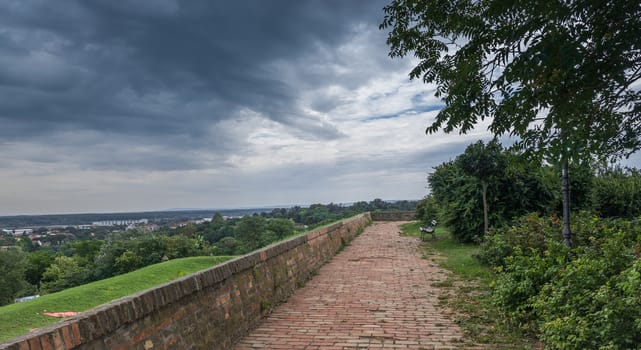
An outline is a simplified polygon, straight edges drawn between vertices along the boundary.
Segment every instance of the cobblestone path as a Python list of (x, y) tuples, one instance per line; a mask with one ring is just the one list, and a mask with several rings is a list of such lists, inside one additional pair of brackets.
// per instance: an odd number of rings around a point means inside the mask
[(258, 327), (236, 345), (235, 350), (262, 349), (372, 349), (385, 348), (408, 349), (456, 349), (463, 346), (461, 330), (448, 316), (446, 311), (438, 307), (438, 297), (441, 292), (431, 284), (446, 279), (446, 273), (432, 262), (421, 258), (418, 248), (419, 242), (417, 238), (399, 236), (399, 222), (376, 222), (320, 270), (319, 274), (300, 289), (284, 304), (277, 307)]

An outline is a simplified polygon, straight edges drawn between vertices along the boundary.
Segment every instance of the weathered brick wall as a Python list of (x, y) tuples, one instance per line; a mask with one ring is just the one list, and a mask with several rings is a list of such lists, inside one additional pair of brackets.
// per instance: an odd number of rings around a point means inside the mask
[(387, 211), (385, 212), (372, 212), (371, 217), (373, 221), (411, 221), (416, 220), (416, 211)]
[(109, 303), (52, 326), (1, 344), (0, 349), (25, 350), (76, 349), (230, 349), (233, 343), (254, 327), (271, 307), (284, 301), (340, 249), (342, 245), (355, 237), (361, 229), (371, 221), (370, 213), (366, 213), (344, 221), (271, 246), (175, 281)]

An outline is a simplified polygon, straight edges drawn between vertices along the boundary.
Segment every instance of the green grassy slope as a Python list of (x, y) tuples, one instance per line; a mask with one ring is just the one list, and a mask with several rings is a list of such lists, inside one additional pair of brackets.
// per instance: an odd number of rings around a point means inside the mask
[(211, 256), (200, 256), (173, 260), (153, 265), (125, 274), (91, 283), (44, 296), (27, 302), (0, 307), (0, 342), (27, 333), (30, 329), (42, 327), (57, 322), (61, 319), (42, 315), (43, 312), (85, 311), (108, 302), (161, 284), (216, 265), (233, 257)]

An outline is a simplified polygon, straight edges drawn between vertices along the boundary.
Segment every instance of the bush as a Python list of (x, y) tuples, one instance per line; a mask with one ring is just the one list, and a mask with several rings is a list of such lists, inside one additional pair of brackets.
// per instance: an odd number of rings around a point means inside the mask
[(507, 321), (523, 330), (536, 332), (535, 322), (538, 316), (533, 308), (537, 298), (546, 284), (553, 280), (558, 269), (567, 262), (568, 248), (559, 242), (551, 241), (544, 254), (537, 254), (534, 249), (525, 249), (515, 248), (514, 253), (506, 258), (503, 266), (497, 266), (498, 277), (493, 284), (493, 300), (502, 310)]
[(640, 170), (630, 169), (613, 168), (595, 179), (595, 185), (593, 191), (593, 201), (595, 204), (595, 209), (602, 217), (621, 217), (632, 218), (641, 215), (641, 174)]
[(533, 213), (516, 219), (514, 224), (496, 229), (491, 229), (481, 243), (480, 251), (477, 257), (482, 263), (491, 266), (503, 266), (506, 258), (514, 254), (514, 249), (520, 249), (520, 255), (540, 255), (547, 249), (550, 241), (556, 241), (561, 242), (561, 221), (555, 216), (547, 218), (543, 218), (537, 213)]
[(483, 242), (479, 258), (486, 263), (493, 265), (498, 273), (493, 287), (493, 300), (502, 310), (507, 320), (522, 328), (536, 332), (549, 349), (626, 349), (638, 347), (641, 342), (641, 272), (639, 258), (641, 250), (641, 226), (639, 220), (602, 219), (583, 214), (574, 217), (573, 229), (577, 248), (569, 249), (562, 244), (558, 219), (554, 217), (542, 218), (532, 214), (520, 219), (517, 224), (496, 231)]
[(0, 306), (7, 304), (12, 303), (15, 297), (19, 295), (21, 291), (27, 287), (27, 284), (24, 280), (24, 275), (27, 265), (27, 261), (25, 253), (16, 248), (17, 249), (0, 250)]
[(416, 218), (420, 221), (422, 225), (431, 226), (431, 221), (433, 220), (440, 221), (440, 217), (438, 211), (438, 205), (436, 199), (432, 196), (426, 196), (425, 198), (418, 202), (416, 209)]

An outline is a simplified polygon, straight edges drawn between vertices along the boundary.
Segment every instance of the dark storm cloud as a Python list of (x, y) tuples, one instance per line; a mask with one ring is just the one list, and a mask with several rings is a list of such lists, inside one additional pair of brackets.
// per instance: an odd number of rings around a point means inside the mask
[[(323, 86), (329, 78), (314, 70), (303, 67), (305, 81), (287, 81), (269, 64), (296, 65), (299, 58), (315, 55), (344, 43), (359, 25), (375, 27), (380, 20), (383, 3), (369, 1), (154, 1), (75, 1), (12, 1), (0, 3), (0, 111), (0, 136), (6, 140), (46, 136), (60, 130), (94, 130), (137, 136), (143, 139), (165, 138), (169, 141), (185, 135), (195, 140), (223, 136), (223, 131), (210, 128), (217, 121), (235, 117), (240, 110), (251, 110), (295, 129), (309, 137), (328, 139), (339, 137), (340, 133), (334, 126), (304, 112), (298, 104), (299, 85)], [(203, 141), (191, 146), (211, 147), (210, 141)]]

